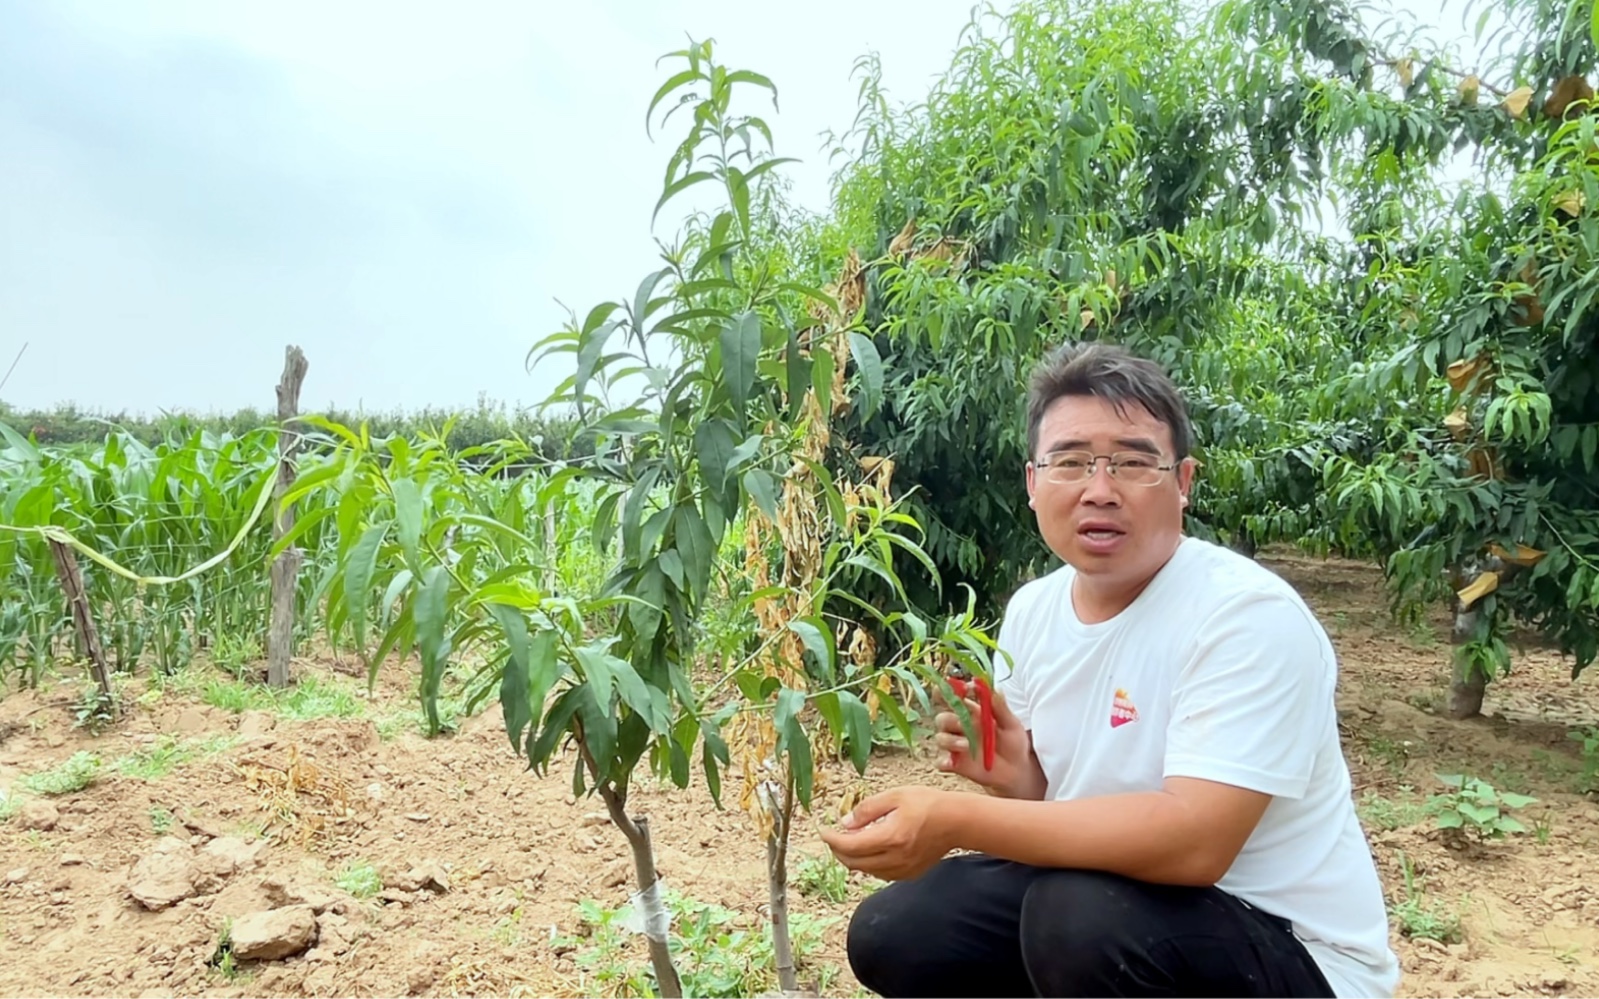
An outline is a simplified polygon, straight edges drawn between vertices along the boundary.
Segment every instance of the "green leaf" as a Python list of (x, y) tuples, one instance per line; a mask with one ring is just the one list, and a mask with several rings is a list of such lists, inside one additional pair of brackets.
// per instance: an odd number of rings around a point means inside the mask
[(600, 768), (599, 780), (612, 775), (610, 771), (615, 761), (618, 734), (616, 717), (608, 710), (601, 708), (596, 700), (593, 684), (586, 684), (575, 689), (576, 715), (583, 726), (583, 740)]
[(1461, 802), (1456, 806), (1459, 812), (1477, 824), (1486, 824), (1499, 815), (1499, 808), (1490, 806), (1481, 806), (1468, 802)]
[(811, 349), (812, 359), (812, 388), (823, 412), (830, 412), (832, 404), (832, 389), (834, 374), (834, 360), (830, 351), (821, 343), (814, 343)]
[(662, 552), (656, 561), (662, 572), (670, 579), (679, 590), (685, 589), (684, 580), (684, 568), (682, 559), (677, 550), (669, 549)]
[(733, 427), (724, 419), (713, 419), (702, 422), (695, 428), (694, 435), (696, 454), (699, 461), (701, 475), (710, 486), (719, 491), (722, 487), (736, 447), (737, 437)]
[(627, 604), (626, 613), (636, 633), (647, 642), (652, 641), (659, 628), (666, 604), (666, 578), (658, 563), (651, 561), (636, 577), (632, 596), (637, 598)]
[(775, 476), (763, 469), (755, 468), (746, 472), (743, 478), (744, 488), (755, 501), (767, 518), (775, 523), (777, 519), (777, 481)]
[(842, 710), (846, 736), (849, 746), (851, 760), (860, 774), (864, 775), (867, 766), (872, 745), (872, 725), (869, 710), (863, 701), (851, 691), (839, 691), (839, 700)]
[(798, 713), (804, 708), (805, 696), (802, 692), (785, 687), (779, 691), (774, 716), (774, 724), (778, 737), (776, 750), (780, 756), (786, 753), (789, 758), (789, 767), (800, 803), (806, 809), (810, 809), (814, 775), (814, 763), (808, 737), (798, 719)]
[[(578, 660), (583, 663), (591, 684), (596, 686), (596, 702), (609, 710), (610, 691), (613, 684), (623, 703), (644, 719), (650, 730), (662, 735), (670, 730), (669, 720), (652, 697), (650, 689), (631, 663), (592, 645), (586, 645), (577, 650)], [(605, 676), (604, 693), (599, 692), (600, 683), (597, 678)]]
[(861, 419), (867, 419), (876, 411), (883, 398), (884, 373), (882, 360), (872, 339), (856, 330), (849, 333), (852, 352), (862, 379), (866, 404)]
[(370, 590), (380, 548), (389, 528), (389, 521), (369, 527), (350, 550), (344, 573), (344, 599), (357, 649), (364, 657), (366, 653), (366, 627)]
[(789, 622), (789, 626), (800, 638), (805, 648), (814, 656), (818, 666), (825, 676), (832, 677), (836, 668), (831, 634), (819, 617), (811, 616)]
[(729, 458), (726, 471), (730, 473), (748, 461), (757, 454), (765, 439), (764, 435), (756, 434), (749, 437), (735, 448)]
[(606, 652), (604, 648), (589, 644), (576, 649), (576, 657), (583, 670), (588, 687), (592, 688), (595, 703), (609, 713), (614, 687), (614, 671), (613, 664), (620, 661)]
[(487, 610), (499, 625), (505, 638), (507, 651), (506, 662), (500, 685), (500, 701), (507, 734), (513, 748), (520, 754), (523, 750), (523, 733), (533, 722), (534, 710), (531, 698), (531, 662), (529, 637), (526, 621), (516, 609), (503, 604), (486, 604)]
[(414, 479), (402, 478), (392, 482), (398, 530), (398, 539), (408, 567), (414, 572), (420, 572), (419, 544), (421, 535), (423, 504), (421, 487)]
[(707, 788), (718, 808), (722, 807), (720, 795), (721, 791), (721, 780), (718, 762), (725, 766), (730, 758), (728, 748), (715, 727), (708, 722), (702, 725), (702, 764), (706, 777)]
[(615, 534), (617, 507), (624, 494), (620, 491), (609, 491), (597, 505), (591, 529), (595, 550), (602, 552), (607, 550)]
[(1509, 808), (1521, 808), (1537, 802), (1537, 798), (1530, 796), (1509, 792), (1500, 791), (1498, 795), (1500, 801)]
[(437, 702), (451, 645), (445, 626), (448, 608), (447, 597), (451, 579), (443, 566), (432, 566), (424, 573), (414, 608), (414, 615), (421, 661), (421, 689), (428, 734), (437, 734), (441, 729)]
[(581, 695), (593, 696), (586, 686), (569, 687), (558, 697), (545, 716), (537, 738), (529, 741), (529, 766), (542, 774), (546, 771), (548, 759), (563, 735), (567, 732), (578, 707)]
[(637, 559), (641, 552), (641, 535), (643, 511), (649, 496), (660, 476), (660, 466), (652, 465), (643, 474), (629, 492), (623, 508), (622, 531), (625, 556), (630, 560)]
[(798, 416), (806, 389), (810, 385), (812, 362), (802, 355), (798, 332), (791, 323), (787, 323), (787, 340), (784, 361), (784, 370), (788, 400), (788, 416), (792, 420)]
[(754, 669), (746, 668), (736, 671), (733, 678), (735, 684), (746, 701), (753, 703), (759, 703), (765, 700), (766, 696), (762, 688), (766, 675)]
[(675, 532), (676, 548), (682, 557), (687, 584), (685, 588), (691, 599), (697, 600), (706, 592), (714, 564), (715, 550), (709, 531), (697, 508), (690, 503), (678, 507), (675, 514), (676, 520)]
[(812, 703), (826, 724), (829, 730), (833, 732), (841, 743), (844, 729), (842, 712), (838, 691), (828, 691), (812, 697)]
[(761, 329), (759, 316), (752, 311), (746, 311), (739, 316), (735, 324), (724, 327), (720, 336), (723, 363), (719, 374), (729, 391), (736, 417), (741, 421), (745, 418), (749, 394), (754, 384), (757, 361), (761, 345)]

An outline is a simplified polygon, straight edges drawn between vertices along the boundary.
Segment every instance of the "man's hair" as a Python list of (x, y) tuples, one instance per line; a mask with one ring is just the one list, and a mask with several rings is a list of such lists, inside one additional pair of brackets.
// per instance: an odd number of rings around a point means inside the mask
[(1122, 347), (1098, 342), (1067, 343), (1046, 357), (1034, 370), (1030, 385), (1027, 429), (1029, 457), (1038, 458), (1040, 426), (1046, 410), (1059, 398), (1070, 396), (1094, 396), (1108, 401), (1119, 415), (1124, 415), (1129, 404), (1140, 405), (1170, 430), (1177, 461), (1187, 457), (1191, 447), (1191, 425), (1185, 403), (1172, 380), (1155, 362), (1136, 356)]

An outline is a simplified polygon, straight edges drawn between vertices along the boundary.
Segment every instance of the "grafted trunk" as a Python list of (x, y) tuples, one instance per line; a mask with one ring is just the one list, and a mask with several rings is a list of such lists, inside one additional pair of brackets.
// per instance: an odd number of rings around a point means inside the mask
[(648, 819), (643, 816), (628, 816), (623, 798), (610, 784), (602, 782), (598, 788), (612, 821), (627, 839), (632, 851), (639, 892), (639, 908), (651, 958), (661, 996), (665, 999), (682, 999), (682, 987), (669, 950), (669, 920), (664, 901), (661, 897)]
[(792, 995), (798, 992), (797, 978), (789, 923), (787, 858), (790, 844), (790, 827), (794, 804), (794, 792), (791, 779), (783, 789), (781, 801), (773, 801), (763, 787), (762, 794), (773, 817), (773, 824), (767, 840), (767, 858), (772, 931), (775, 963), (781, 992), (785, 995)]
[(1475, 629), (1478, 609), (1462, 609), (1457, 601), (1454, 623), (1451, 631), (1454, 664), (1446, 711), (1449, 718), (1462, 719), (1480, 716), (1486, 691), (1487, 676), (1466, 653), (1464, 646)]

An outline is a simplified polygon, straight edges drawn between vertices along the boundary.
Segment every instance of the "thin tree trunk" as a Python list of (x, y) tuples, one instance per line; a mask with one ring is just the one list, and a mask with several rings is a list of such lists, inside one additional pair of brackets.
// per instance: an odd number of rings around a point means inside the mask
[(628, 816), (623, 798), (611, 784), (597, 777), (598, 787), (612, 821), (627, 839), (632, 850), (640, 896), (640, 908), (651, 959), (661, 996), (665, 999), (682, 999), (682, 987), (670, 954), (668, 925), (664, 901), (659, 897), (659, 884), (648, 821), (644, 816)]
[[(793, 783), (791, 776), (782, 791), (782, 801), (772, 803), (773, 825), (767, 839), (767, 858), (771, 922), (776, 968), (781, 992), (787, 996), (799, 992), (790, 930), (787, 888), (788, 878), (787, 864), (794, 799)], [(771, 797), (763, 792), (763, 797)]]
[(1451, 632), (1451, 643), (1453, 651), (1453, 671), (1446, 711), (1449, 718), (1462, 719), (1479, 716), (1484, 702), (1487, 678), (1483, 671), (1474, 665), (1465, 648), (1475, 631), (1480, 610), (1475, 606), (1465, 609), (1457, 598)]
[(54, 558), (55, 567), (73, 619), (75, 635), (89, 661), (90, 672), (98, 687), (102, 703), (114, 718), (118, 713), (118, 707), (113, 696), (109, 675), (109, 670), (87, 598), (81, 572), (72, 549), (64, 543), (50, 538), (49, 544)]
[[(292, 530), (296, 518), (291, 505), (282, 506), (282, 499), (295, 481), (293, 457), (300, 436), (292, 425), (297, 416), (301, 386), (308, 368), (308, 362), (299, 347), (291, 346), (286, 349), (284, 369), (276, 390), (278, 407), (280, 457), (274, 489), (274, 506), (277, 510), (273, 532), (274, 543)], [(290, 662), (294, 648), (295, 585), (302, 555), (298, 549), (292, 547), (279, 554), (271, 568), (271, 607), (268, 640), (268, 685), (275, 687), (286, 687), (290, 679)]]

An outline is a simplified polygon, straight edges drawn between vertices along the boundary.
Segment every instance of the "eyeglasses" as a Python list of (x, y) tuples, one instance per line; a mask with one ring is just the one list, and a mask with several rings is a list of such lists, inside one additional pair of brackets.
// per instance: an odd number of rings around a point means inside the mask
[(1078, 483), (1086, 480), (1097, 468), (1099, 459), (1105, 458), (1110, 475), (1120, 482), (1132, 485), (1152, 485), (1159, 481), (1164, 472), (1176, 468), (1177, 464), (1161, 464), (1156, 456), (1139, 452), (1120, 452), (1109, 455), (1097, 455), (1084, 451), (1062, 451), (1049, 454), (1035, 464), (1050, 482), (1062, 484)]

